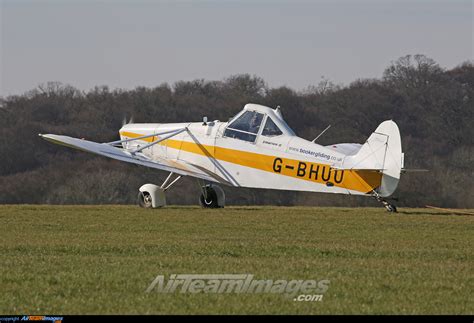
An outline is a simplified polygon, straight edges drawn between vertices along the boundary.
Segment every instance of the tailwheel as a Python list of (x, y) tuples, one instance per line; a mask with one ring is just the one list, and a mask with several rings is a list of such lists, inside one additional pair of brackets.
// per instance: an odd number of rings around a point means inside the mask
[(387, 211), (391, 213), (397, 213), (397, 209), (395, 205), (387, 201), (383, 198), (374, 190), (373, 192), (372, 190), (372, 195), (377, 201), (381, 202)]
[(384, 204), (385, 207), (388, 212), (390, 212), (397, 213), (397, 209), (396, 206), (387, 202), (385, 203), (387, 204)]

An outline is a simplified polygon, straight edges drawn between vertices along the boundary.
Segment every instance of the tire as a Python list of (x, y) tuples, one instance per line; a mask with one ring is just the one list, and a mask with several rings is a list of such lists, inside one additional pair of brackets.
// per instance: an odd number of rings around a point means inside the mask
[(206, 187), (207, 196), (207, 200), (204, 196), (204, 194), (201, 194), (199, 200), (200, 205), (204, 208), (218, 208), (218, 201), (217, 194), (213, 188), (211, 187)]
[(395, 205), (391, 204), (388, 204), (386, 207), (387, 211), (391, 213), (397, 213), (397, 209)]
[(138, 197), (138, 205), (143, 208), (152, 208), (152, 199), (151, 195), (147, 192), (139, 192)]

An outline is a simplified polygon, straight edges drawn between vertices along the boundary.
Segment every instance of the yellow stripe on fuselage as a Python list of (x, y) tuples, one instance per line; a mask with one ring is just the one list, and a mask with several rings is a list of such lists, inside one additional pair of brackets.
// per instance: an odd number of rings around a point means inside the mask
[[(352, 170), (339, 170), (331, 169), (330, 165), (273, 156), (227, 148), (216, 146), (204, 145), (181, 140), (168, 139), (158, 144), (175, 149), (208, 157), (242, 166), (253, 168), (277, 174), (327, 185), (328, 182), (334, 186), (365, 193), (370, 192), (381, 185), (382, 174), (376, 171)], [(120, 133), (124, 137), (136, 138), (144, 135), (125, 131)], [(158, 137), (149, 137), (142, 140), (150, 143), (158, 139)]]

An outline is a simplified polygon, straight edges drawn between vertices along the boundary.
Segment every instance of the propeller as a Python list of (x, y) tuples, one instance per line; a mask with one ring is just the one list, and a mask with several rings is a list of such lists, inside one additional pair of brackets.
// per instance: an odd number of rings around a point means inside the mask
[(122, 122), (122, 126), (126, 126), (124, 125), (130, 124), (134, 122), (133, 117), (132, 115), (127, 123), (127, 120), (126, 115), (124, 115)]

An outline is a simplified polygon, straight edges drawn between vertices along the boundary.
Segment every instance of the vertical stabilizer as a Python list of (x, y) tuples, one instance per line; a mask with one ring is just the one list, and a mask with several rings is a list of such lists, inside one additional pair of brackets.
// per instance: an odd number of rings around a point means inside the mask
[(398, 127), (392, 120), (388, 120), (381, 123), (377, 128), (370, 136), (356, 155), (347, 157), (344, 163), (344, 168), (357, 169), (377, 170), (383, 173), (381, 184), (376, 190), (379, 195), (383, 197), (390, 196), (397, 188), (400, 177), (401, 170), (403, 166), (403, 155), (401, 145), (401, 139)]

